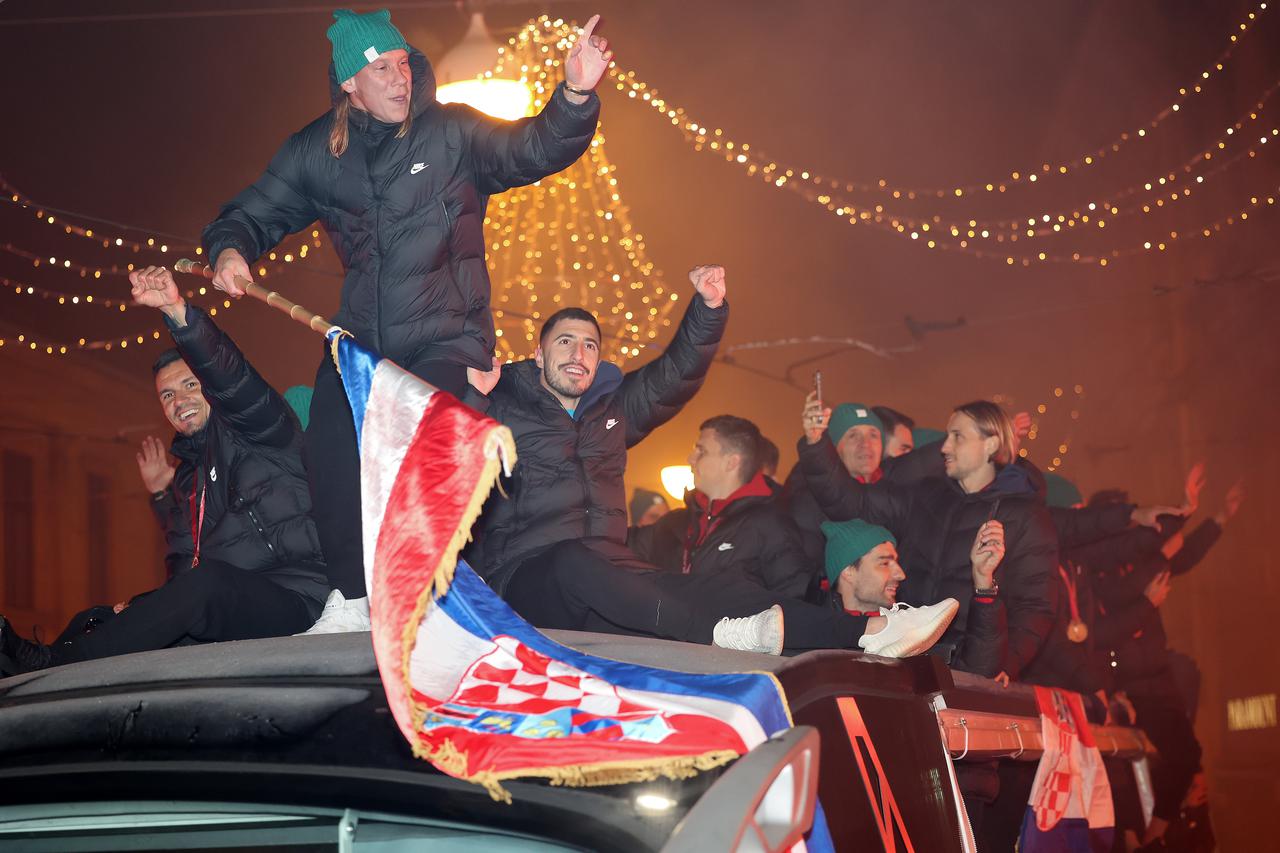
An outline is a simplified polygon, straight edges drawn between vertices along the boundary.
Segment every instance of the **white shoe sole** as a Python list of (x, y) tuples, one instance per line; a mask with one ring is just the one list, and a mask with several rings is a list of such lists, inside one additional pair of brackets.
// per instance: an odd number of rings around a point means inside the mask
[(785, 631), (784, 612), (780, 606), (775, 604), (769, 609), (776, 613), (778, 632), (777, 640), (775, 645), (765, 649), (761, 649), (764, 653), (776, 656), (781, 656), (785, 643)]
[(923, 653), (933, 646), (949, 627), (959, 609), (958, 602), (951, 607), (940, 611), (928, 624), (927, 633), (922, 637), (905, 636), (872, 653), (880, 656), (898, 658), (910, 657)]

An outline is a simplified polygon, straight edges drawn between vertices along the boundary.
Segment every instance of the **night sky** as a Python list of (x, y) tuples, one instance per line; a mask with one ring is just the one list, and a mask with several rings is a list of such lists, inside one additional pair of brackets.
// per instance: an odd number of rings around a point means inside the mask
[[(792, 464), (803, 391), (815, 366), (824, 372), (828, 400), (891, 405), (939, 427), (953, 404), (999, 394), (1017, 410), (1048, 405), (1032, 454), (1044, 466), (1056, 455), (1084, 492), (1121, 485), (1145, 502), (1178, 502), (1185, 469), (1201, 458), (1211, 466), (1204, 508), (1213, 513), (1233, 480), (1245, 475), (1249, 500), (1205, 566), (1178, 582), (1164, 610), (1174, 646), (1195, 655), (1206, 675), (1199, 724), (1215, 786), (1224, 843), (1246, 830), (1248, 803), (1280, 795), (1266, 762), (1280, 758), (1276, 732), (1227, 733), (1225, 701), (1276, 690), (1280, 667), (1273, 653), (1240, 661), (1242, 650), (1270, 649), (1279, 567), (1267, 522), (1280, 508), (1274, 490), (1280, 467), (1272, 436), (1279, 406), (1280, 212), (1280, 137), (1193, 185), (1180, 168), (1243, 116), (1247, 124), (1214, 164), (1280, 126), (1280, 97), (1248, 121), (1248, 113), (1280, 77), (1280, 9), (1263, 11), (1220, 73), (1211, 66), (1257, 3), (1154, 0), (1095, 2), (624, 2), (596, 2), (490, 4), (488, 23), (503, 38), (540, 13), (583, 21), (597, 10), (619, 61), (690, 114), (790, 166), (852, 182), (943, 188), (1008, 179), (1012, 171), (1065, 162), (1131, 133), (1123, 150), (1092, 166), (997, 192), (921, 201), (858, 194), (858, 203), (955, 220), (1036, 216), (1111, 196), (1157, 178), (1175, 171), (1193, 194), (1153, 212), (1018, 245), (1017, 255), (1139, 247), (1180, 232), (1167, 248), (1098, 263), (1014, 263), (928, 249), (924, 240), (855, 225), (691, 146), (648, 108), (604, 90), (602, 120), (623, 199), (669, 283), (697, 262), (725, 264), (732, 314), (726, 345), (808, 336), (853, 337), (883, 349), (915, 348), (886, 359), (863, 350), (809, 345), (738, 351), (735, 365), (720, 364), (687, 410), (631, 453), (630, 484), (657, 486), (659, 467), (682, 462), (701, 420), (724, 411), (752, 418), (783, 448), (783, 474)], [(9, 0), (0, 5), (0, 71), (7, 107), (0, 138), (0, 176), (39, 203), (192, 241), (225, 201), (258, 175), (283, 139), (327, 109), (328, 12), (313, 2), (237, 2), (44, 2)], [(17, 296), (0, 289), (0, 338), (25, 333), (53, 343), (138, 334), (162, 325), (154, 311), (114, 312)], [(217, 318), (278, 388), (311, 381), (320, 350), (314, 334), (261, 305), (245, 303)], [(0, 245), (95, 266), (163, 257), (101, 248), (6, 202), (0, 205)], [(467, 20), (452, 3), (392, 3), (394, 22), (433, 60), (461, 37)], [(0, 276), (53, 290), (118, 299), (129, 291), (123, 276), (89, 279), (0, 250)], [(271, 284), (322, 314), (337, 308), (339, 268), (326, 240), (324, 249)], [(69, 354), (66, 365), (106, 360), (145, 387), (160, 341), (123, 351)], [(156, 410), (102, 413), (93, 428), (104, 433), (160, 416)], [(1204, 87), (1146, 138), (1135, 132), (1198, 81)], [(1242, 209), (1251, 215), (1207, 240), (1185, 237)], [(912, 335), (907, 319), (963, 327)], [(49, 357), (41, 353), (10, 354), (6, 366)]]

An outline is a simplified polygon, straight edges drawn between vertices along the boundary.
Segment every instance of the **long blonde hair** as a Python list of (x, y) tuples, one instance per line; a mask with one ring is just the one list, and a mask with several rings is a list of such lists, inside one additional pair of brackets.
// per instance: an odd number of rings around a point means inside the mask
[(979, 432), (985, 437), (998, 437), (999, 445), (989, 460), (998, 468), (1010, 464), (1014, 457), (1015, 438), (1012, 421), (1001, 407), (990, 401), (980, 400), (958, 406), (954, 409), (955, 413), (963, 414), (973, 419)]
[[(333, 157), (338, 158), (346, 151), (349, 141), (349, 121), (351, 108), (350, 95), (346, 94), (333, 108), (333, 117), (329, 137), (329, 149)], [(413, 116), (413, 99), (411, 93), (408, 113), (397, 131), (396, 138), (403, 138), (411, 128)]]

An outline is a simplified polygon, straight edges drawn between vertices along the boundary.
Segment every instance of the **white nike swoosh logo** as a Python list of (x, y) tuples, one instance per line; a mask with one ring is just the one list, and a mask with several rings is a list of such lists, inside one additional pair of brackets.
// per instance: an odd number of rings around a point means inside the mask
[(609, 419), (606, 423), (606, 430), (610, 430), (620, 422), (616, 419)]
[(416, 163), (411, 167), (410, 174), (416, 174), (428, 167), (426, 163)]
[(734, 547), (732, 543), (726, 542), (721, 544), (718, 548), (719, 551), (725, 551), (732, 550)]

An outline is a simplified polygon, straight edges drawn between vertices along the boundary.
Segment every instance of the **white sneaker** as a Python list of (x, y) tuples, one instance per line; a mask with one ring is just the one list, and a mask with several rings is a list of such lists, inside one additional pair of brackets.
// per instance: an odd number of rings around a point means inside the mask
[(880, 614), (886, 618), (887, 624), (879, 633), (865, 634), (859, 639), (859, 646), (869, 653), (887, 657), (901, 658), (921, 654), (932, 646), (946, 630), (958, 612), (959, 604), (955, 599), (948, 598), (936, 604), (918, 607), (897, 603), (891, 608), (880, 608)]
[(297, 636), (334, 633), (365, 631), (370, 631), (369, 600), (367, 596), (356, 599), (346, 600), (339, 590), (333, 589), (329, 595), (321, 615), (312, 627)]
[(780, 655), (783, 648), (784, 625), (782, 608), (776, 604), (769, 609), (749, 617), (733, 618), (723, 618), (713, 628), (713, 644), (718, 647), (776, 655)]

